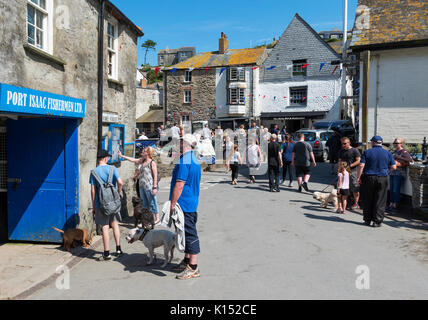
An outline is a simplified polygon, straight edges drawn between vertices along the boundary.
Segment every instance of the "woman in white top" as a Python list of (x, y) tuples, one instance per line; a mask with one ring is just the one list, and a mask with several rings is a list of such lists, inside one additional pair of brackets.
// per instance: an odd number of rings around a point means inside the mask
[(228, 159), (230, 163), (230, 167), (232, 171), (232, 184), (235, 185), (237, 184), (237, 180), (238, 176), (239, 165), (242, 164), (240, 153), (238, 151), (238, 147), (237, 145), (233, 145), (233, 150), (230, 154), (228, 158)]
[(340, 213), (345, 214), (345, 212), (347, 204), (347, 198), (350, 194), (349, 187), (349, 179), (351, 172), (351, 170), (348, 165), (347, 162), (343, 161), (339, 163), (338, 178), (338, 188), (337, 195), (339, 199), (339, 208), (337, 212)]
[(232, 141), (230, 136), (228, 134), (225, 139), (225, 157), (226, 159), (225, 163), (226, 167), (226, 172), (229, 172), (230, 170), (230, 158), (233, 153), (233, 150), (234, 144)]
[(139, 191), (142, 202), (143, 207), (151, 211), (155, 216), (155, 220), (154, 224), (156, 224), (160, 221), (159, 216), (159, 210), (156, 196), (158, 187), (157, 183), (158, 179), (157, 174), (157, 163), (153, 160), (154, 156), (154, 149), (150, 147), (146, 147), (146, 148), (142, 150), (140, 159), (136, 159), (131, 157), (124, 156), (119, 152), (119, 156), (126, 160), (130, 161), (139, 165), (134, 176), (134, 180), (138, 179), (139, 183)]
[(245, 156), (245, 160), (250, 170), (250, 177), (249, 182), (254, 184), (255, 180), (255, 175), (261, 164), (262, 159), (261, 156), (261, 152), (260, 148), (256, 143), (256, 142), (255, 138), (251, 137), (248, 140), (249, 144), (246, 151)]

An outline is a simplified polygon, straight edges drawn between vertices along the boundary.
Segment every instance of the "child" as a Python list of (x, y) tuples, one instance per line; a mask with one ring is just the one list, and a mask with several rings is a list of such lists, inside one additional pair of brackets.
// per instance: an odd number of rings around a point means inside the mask
[(351, 170), (346, 162), (343, 161), (339, 163), (338, 184), (338, 190), (337, 194), (339, 199), (339, 208), (337, 212), (340, 213), (345, 214), (345, 212), (347, 204), (347, 198), (350, 194), (349, 185)]
[(239, 146), (235, 145), (233, 147), (233, 153), (230, 154), (230, 166), (232, 173), (232, 184), (235, 185), (237, 184), (237, 180), (238, 174), (239, 164), (242, 164), (240, 153), (238, 151), (238, 147)]

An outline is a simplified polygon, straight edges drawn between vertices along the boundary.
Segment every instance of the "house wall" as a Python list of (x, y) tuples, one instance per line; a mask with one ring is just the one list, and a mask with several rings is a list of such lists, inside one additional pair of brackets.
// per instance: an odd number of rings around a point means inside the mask
[[(95, 0), (75, 0), (71, 6), (68, 0), (54, 0), (53, 51), (52, 55), (66, 61), (64, 67), (50, 59), (44, 58), (25, 49), (22, 45), (27, 44), (27, 2), (20, 0), (0, 0), (0, 82), (18, 86), (82, 99), (86, 100), (86, 113), (78, 127), (79, 143), (79, 204), (80, 226), (93, 231), (92, 205), (89, 181), (90, 172), (96, 165), (97, 141), (97, 123), (98, 53), (97, 49), (98, 35), (98, 22), (99, 2)], [(119, 24), (119, 80), (123, 85), (107, 81), (107, 68), (105, 68), (104, 89), (104, 111), (115, 113), (119, 116), (119, 124), (125, 124), (125, 142), (133, 141), (135, 122), (135, 99), (136, 95), (135, 70), (137, 63), (137, 34), (126, 25)], [(124, 162), (119, 165), (119, 172), (124, 183), (124, 191), (127, 192), (128, 207), (132, 206), (130, 201), (133, 182), (132, 177), (134, 168), (132, 164)], [(68, 10), (69, 26), (61, 24), (62, 18), (60, 5)], [(108, 134), (108, 124), (104, 124), (103, 133)], [(104, 48), (107, 48), (107, 37), (105, 36)], [(103, 61), (107, 61), (107, 50)]]
[(161, 105), (160, 98), (160, 93), (158, 90), (150, 88), (145, 88), (137, 87), (136, 92), (136, 119), (140, 118), (144, 114), (149, 111), (149, 106), (152, 105)]
[[(428, 135), (428, 47), (398, 49), (382, 51), (371, 51), (369, 87), (368, 137), (378, 134), (382, 136), (385, 142), (390, 143), (397, 137), (401, 137), (410, 143), (422, 143), (423, 137)], [(360, 120), (360, 141), (362, 137), (362, 124)], [(361, 71), (360, 78), (363, 79), (363, 69), (361, 64)], [(362, 97), (360, 93), (360, 106), (362, 105)], [(360, 107), (360, 118), (363, 112)], [(362, 94), (362, 85), (361, 82), (360, 89)], [(376, 105), (377, 107), (377, 118), (376, 115)]]

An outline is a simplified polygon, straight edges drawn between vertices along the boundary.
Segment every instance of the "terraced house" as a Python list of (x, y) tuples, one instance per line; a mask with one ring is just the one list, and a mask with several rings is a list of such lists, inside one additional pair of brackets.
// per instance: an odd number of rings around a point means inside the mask
[(164, 87), (165, 97), (164, 101), (165, 119), (168, 126), (176, 122), (183, 125), (190, 131), (193, 123), (200, 121), (209, 121), (211, 128), (220, 125), (224, 128), (234, 128), (242, 124), (247, 125), (250, 120), (254, 119), (257, 112), (254, 97), (258, 83), (259, 73), (259, 67), (267, 55), (266, 47), (247, 49), (229, 49), (229, 41), (223, 32), (219, 40), (219, 47), (218, 51), (200, 53), (193, 57), (170, 67), (164, 71)]

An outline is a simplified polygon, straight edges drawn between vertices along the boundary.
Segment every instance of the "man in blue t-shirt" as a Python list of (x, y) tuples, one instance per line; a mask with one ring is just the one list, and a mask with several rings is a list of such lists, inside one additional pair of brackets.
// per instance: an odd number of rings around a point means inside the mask
[(373, 220), (373, 227), (380, 227), (383, 221), (387, 198), (388, 176), (389, 170), (396, 170), (396, 165), (395, 160), (390, 152), (382, 148), (383, 139), (379, 136), (374, 136), (371, 140), (372, 148), (363, 152), (357, 174), (357, 183), (361, 185), (360, 189), (363, 197), (363, 219), (368, 227)]
[[(111, 257), (109, 249), (109, 226), (112, 227), (116, 245), (116, 257), (123, 253), (120, 244), (120, 231), (118, 222), (121, 221), (120, 212), (107, 216), (100, 209), (97, 190), (99, 185), (91, 173), (89, 182), (91, 185), (91, 195), (93, 216), (96, 224), (101, 226), (104, 249), (103, 255), (96, 260), (101, 261), (106, 261), (111, 260)], [(111, 156), (106, 150), (99, 150), (97, 154), (97, 161), (98, 165), (94, 170), (102, 181), (107, 182), (111, 165), (108, 165), (108, 161)], [(112, 184), (117, 185), (119, 195), (121, 195), (123, 183), (116, 167), (114, 167)]]
[(180, 150), (182, 150), (182, 154), (178, 162), (175, 166), (172, 174), (170, 194), (169, 199), (171, 202), (170, 212), (173, 212), (176, 204), (179, 204), (184, 214), (185, 226), (185, 259), (179, 264), (179, 269), (185, 268), (176, 278), (179, 279), (188, 279), (201, 276), (198, 267), (198, 254), (200, 253), (199, 240), (196, 228), (197, 216), (197, 210), (199, 199), (201, 172), (201, 166), (193, 151), (193, 147), (197, 144), (196, 138), (190, 134), (186, 134), (180, 141)]

